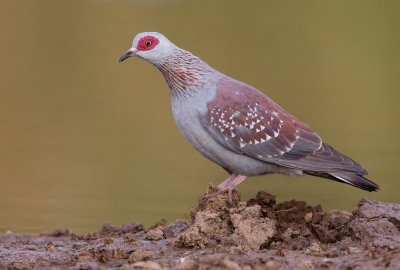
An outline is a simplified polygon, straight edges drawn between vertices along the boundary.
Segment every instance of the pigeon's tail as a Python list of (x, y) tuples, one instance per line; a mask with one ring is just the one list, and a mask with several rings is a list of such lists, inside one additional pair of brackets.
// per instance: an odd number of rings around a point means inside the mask
[(304, 171), (304, 173), (333, 180), (351, 185), (364, 190), (369, 191), (376, 191), (381, 188), (376, 184), (369, 180), (363, 176), (358, 174), (345, 172), (325, 173), (309, 171)]
[(304, 173), (333, 180), (351, 185), (367, 191), (375, 191), (379, 189), (379, 186), (364, 177), (368, 173), (360, 164), (343, 154), (339, 152), (326, 143), (322, 143), (321, 147), (317, 152), (300, 159), (291, 159), (279, 160), (279, 164), (290, 167), (302, 170)]

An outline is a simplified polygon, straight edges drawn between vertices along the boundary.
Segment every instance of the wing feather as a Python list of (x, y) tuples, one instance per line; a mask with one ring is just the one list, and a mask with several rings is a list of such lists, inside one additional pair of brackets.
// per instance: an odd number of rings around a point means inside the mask
[(217, 95), (215, 99), (207, 104), (208, 108), (208, 114), (203, 124), (220, 143), (236, 152), (251, 156), (257, 159), (268, 160), (272, 161), (280, 158), (295, 159), (301, 158), (318, 150), (322, 143), (320, 137), (306, 125), (285, 111), (263, 94), (254, 88), (245, 84), (226, 77), (220, 81), (218, 85)]

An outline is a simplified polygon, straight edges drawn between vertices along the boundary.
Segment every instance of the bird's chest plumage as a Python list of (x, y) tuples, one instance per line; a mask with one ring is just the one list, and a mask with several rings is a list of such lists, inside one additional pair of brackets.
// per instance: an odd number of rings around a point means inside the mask
[(196, 150), (209, 158), (210, 148), (214, 141), (204, 128), (201, 122), (207, 113), (207, 105), (215, 96), (215, 87), (209, 86), (211, 87), (206, 87), (201, 91), (193, 93), (189, 96), (185, 97), (171, 97), (172, 109), (173, 115), (177, 125), (186, 140), (190, 142)]

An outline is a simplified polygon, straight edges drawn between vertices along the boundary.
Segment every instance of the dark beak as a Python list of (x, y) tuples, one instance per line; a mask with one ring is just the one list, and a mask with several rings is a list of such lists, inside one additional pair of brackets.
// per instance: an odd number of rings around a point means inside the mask
[(120, 57), (119, 62), (119, 63), (125, 60), (126, 59), (136, 55), (136, 53), (137, 49), (133, 48), (130, 49)]

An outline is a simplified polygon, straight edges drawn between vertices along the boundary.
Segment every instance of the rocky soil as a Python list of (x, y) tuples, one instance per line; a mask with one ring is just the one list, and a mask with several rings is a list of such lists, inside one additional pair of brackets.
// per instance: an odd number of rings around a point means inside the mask
[(400, 205), (380, 202), (365, 198), (360, 201), (358, 207), (353, 213), (337, 210), (325, 213), (319, 205), (314, 206), (302, 201), (291, 200), (276, 204), (275, 196), (260, 190), (256, 197), (246, 202), (241, 202), (239, 193), (233, 192), (232, 205), (228, 202), (226, 193), (201, 196), (196, 205), (191, 211), (191, 222), (180, 220), (168, 225), (163, 221), (146, 230), (141, 223), (126, 224), (119, 227), (106, 223), (96, 232), (83, 236), (59, 230), (47, 235), (33, 236), (20, 235), (9, 232), (0, 235), (0, 269), (108, 269), (112, 268), (127, 269), (316, 269), (400, 269)]

